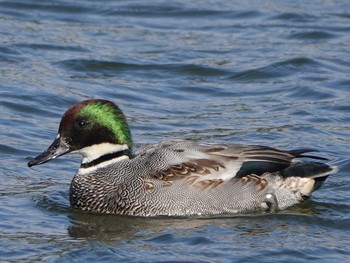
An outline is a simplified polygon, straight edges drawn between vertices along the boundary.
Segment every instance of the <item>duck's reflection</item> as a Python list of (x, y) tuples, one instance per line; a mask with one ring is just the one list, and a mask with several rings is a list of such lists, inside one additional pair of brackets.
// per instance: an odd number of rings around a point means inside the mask
[(152, 217), (148, 218), (112, 215), (92, 214), (84, 213), (74, 210), (69, 215), (71, 224), (68, 228), (68, 232), (71, 237), (78, 238), (97, 239), (103, 241), (121, 239), (134, 239), (138, 236), (143, 237), (149, 233), (160, 232), (169, 229), (199, 229), (211, 226), (219, 227), (229, 227), (240, 232), (241, 235), (245, 228), (248, 234), (253, 234), (252, 229), (259, 229), (259, 234), (262, 231), (270, 232), (269, 224), (273, 228), (271, 221), (278, 220), (288, 221), (289, 220), (295, 220), (295, 216), (308, 216), (317, 213), (312, 201), (307, 201), (301, 205), (295, 206), (287, 210), (274, 214), (260, 213), (240, 215), (234, 215), (210, 217), (192, 217), (188, 218), (160, 217)]

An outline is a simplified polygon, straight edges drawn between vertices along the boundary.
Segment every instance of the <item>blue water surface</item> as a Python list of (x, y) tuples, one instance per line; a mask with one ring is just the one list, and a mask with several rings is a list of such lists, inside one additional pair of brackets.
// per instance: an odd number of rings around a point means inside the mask
[[(350, 87), (350, 1), (227, 1), (221, 0), (193, 1), (132, 1), (0, 0), (0, 258), (2, 262), (273, 262), (341, 262), (350, 261), (350, 201), (349, 197)], [(305, 203), (274, 214), (231, 216), (215, 218), (140, 218), (87, 214), (70, 208), (68, 197), (70, 182), (80, 163), (79, 156), (70, 155), (32, 169), (27, 168), (27, 157), (37, 155), (47, 147), (55, 137), (61, 116), (67, 108), (78, 101), (90, 98), (105, 98), (117, 103), (128, 118), (136, 148), (163, 140), (178, 139), (268, 145), (285, 149), (304, 148), (319, 149), (319, 155), (329, 159), (328, 163), (339, 166), (340, 172), (328, 179), (322, 189), (314, 193), (313, 198)]]

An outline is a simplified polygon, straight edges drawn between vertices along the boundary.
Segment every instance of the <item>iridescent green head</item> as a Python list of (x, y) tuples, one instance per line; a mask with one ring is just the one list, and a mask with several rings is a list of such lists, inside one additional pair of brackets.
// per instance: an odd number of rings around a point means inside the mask
[(99, 100), (96, 99), (92, 100), (85, 100), (75, 105), (64, 114), (61, 121), (59, 129), (59, 133), (69, 141), (73, 142), (72, 148), (73, 146), (75, 150), (88, 146), (101, 143), (126, 144), (131, 148), (132, 144), (131, 134), (125, 117), (121, 110), (112, 102), (105, 100)]
[(87, 162), (107, 154), (110, 154), (117, 151), (129, 151), (131, 154), (132, 138), (128, 125), (124, 115), (117, 105), (110, 101), (97, 99), (86, 100), (76, 104), (65, 112), (60, 123), (58, 134), (55, 140), (47, 150), (27, 164), (31, 166), (43, 163), (69, 152), (78, 152), (82, 154)]

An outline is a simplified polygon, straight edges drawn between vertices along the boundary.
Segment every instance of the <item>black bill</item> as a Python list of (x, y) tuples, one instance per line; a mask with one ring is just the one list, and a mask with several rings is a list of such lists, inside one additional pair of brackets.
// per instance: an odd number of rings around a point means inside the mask
[(45, 151), (36, 157), (31, 159), (28, 163), (28, 166), (31, 167), (35, 165), (39, 165), (49, 161), (67, 153), (71, 151), (70, 147), (63, 141), (62, 141), (60, 137), (59, 137), (54, 140), (54, 141)]

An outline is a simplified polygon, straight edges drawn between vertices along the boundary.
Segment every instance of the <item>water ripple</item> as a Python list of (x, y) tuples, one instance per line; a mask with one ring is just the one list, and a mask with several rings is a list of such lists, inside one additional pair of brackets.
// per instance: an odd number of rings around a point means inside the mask
[(289, 59), (279, 62), (275, 63), (271, 63), (271, 64), (267, 66), (249, 70), (242, 71), (234, 74), (230, 77), (230, 79), (242, 81), (258, 81), (262, 79), (279, 78), (283, 78), (287, 76), (295, 74), (299, 72), (304, 72), (308, 70), (313, 71), (322, 65), (314, 60), (309, 58), (303, 57), (298, 58)]
[(176, 64), (135, 64), (112, 61), (88, 60), (66, 60), (55, 63), (55, 64), (68, 70), (72, 70), (80, 72), (95, 74), (102, 74), (105, 76), (113, 76), (118, 74), (122, 71), (152, 71), (174, 73), (182, 73), (190, 75), (203, 76), (218, 76), (227, 74), (227, 72), (223, 70), (206, 67), (205, 66), (189, 64), (190, 65)]
[(337, 37), (337, 36), (338, 35), (323, 31), (312, 31), (308, 32), (305, 32), (293, 33), (289, 36), (291, 40), (292, 39), (299, 39), (303, 40), (307, 39), (314, 40), (320, 40), (333, 39)]
[(90, 51), (86, 49), (81, 47), (82, 46), (72, 46), (66, 45), (68, 46), (50, 44), (42, 43), (44, 44), (34, 43), (30, 44), (26, 43), (22, 43), (20, 44), (16, 44), (16, 50), (20, 49), (24, 49), (28, 50), (28, 49), (39, 52), (46, 51), (61, 51), (80, 52), (87, 52)]
[(17, 2), (9, 1), (2, 1), (0, 4), (1, 11), (4, 12), (7, 10), (16, 10), (16, 16), (18, 16), (19, 11), (24, 11), (24, 13), (31, 10), (49, 11), (50, 12), (66, 14), (76, 14), (85, 13), (90, 10), (93, 10), (83, 5), (77, 5), (73, 3), (64, 3), (62, 2), (58, 4), (55, 4), (43, 2), (36, 2), (38, 1), (31, 2), (27, 2), (15, 1)]
[(318, 20), (318, 17), (315, 16), (307, 13), (291, 13), (286, 12), (279, 14), (270, 18), (270, 19), (275, 20), (289, 21), (293, 22), (302, 23), (314, 22)]

